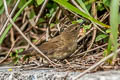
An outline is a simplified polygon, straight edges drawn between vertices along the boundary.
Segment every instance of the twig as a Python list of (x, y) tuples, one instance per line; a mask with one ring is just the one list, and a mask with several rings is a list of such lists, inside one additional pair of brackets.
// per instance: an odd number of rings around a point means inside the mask
[(51, 24), (52, 21), (59, 9), (59, 7), (57, 7), (55, 12), (52, 14), (51, 18), (50, 18), (48, 23)]
[[(80, 56), (84, 54), (98, 49), (104, 47), (108, 45), (107, 43), (105, 44), (92, 49), (88, 50), (74, 56)], [(120, 41), (120, 39), (117, 40)]]
[(23, 25), (21, 26), (20, 30), (23, 31), (25, 29), (27, 24), (28, 24), (28, 21), (25, 21)]
[(108, 45), (109, 44), (106, 44), (102, 45), (92, 49), (86, 51), (76, 55), (77, 56), (83, 55), (84, 54), (98, 49), (104, 47)]
[[(20, 1), (21, 0), (17, 0), (17, 1), (11, 13), (10, 14), (11, 18), (16, 9)], [(0, 36), (1, 36), (6, 27), (9, 20), (8, 18), (5, 22), (5, 23), (2, 28), (0, 32)]]
[(35, 17), (34, 17), (30, 19), (30, 13), (31, 15), (30, 8), (29, 10), (27, 6), (25, 12), (26, 15), (24, 16), (28, 15), (27, 16), (29, 20), (28, 20), (32, 27), (35, 27), (36, 23), (34, 20)]
[[(93, 33), (92, 40), (88, 48), (87, 49), (87, 50), (91, 49), (92, 46), (95, 40), (97, 28), (94, 26), (93, 25), (94, 30), (93, 28)], [(94, 1), (92, 4), (92, 12), (94, 16), (95, 19), (97, 19), (97, 13), (95, 3)]]
[(5, 9), (6, 16), (8, 17), (11, 23), (14, 27), (24, 38), (36, 51), (40, 53), (39, 54), (49, 61), (49, 63), (53, 65), (53, 64), (57, 64), (52, 61), (45, 55), (33, 44), (32, 43), (22, 32), (18, 27), (12, 20), (8, 12), (6, 1), (7, 0), (3, 0)]
[(85, 13), (85, 11), (74, 1), (76, 0), (71, 0), (72, 3), (81, 11)]
[(46, 5), (48, 1), (49, 0), (44, 0), (44, 1), (43, 5), (42, 5), (40, 10), (36, 18), (35, 23), (37, 23), (42, 13), (43, 12)]
[(25, 46), (21, 46), (13, 48), (12, 51), (18, 50), (22, 48), (22, 49), (26, 49), (27, 45)]
[[(59, 20), (61, 15), (62, 11), (60, 8), (59, 11), (57, 15), (57, 20)], [(58, 30), (59, 32), (60, 30), (60, 26), (59, 28), (60, 24), (59, 22), (56, 26), (57, 26)]]
[[(59, 7), (57, 7), (55, 12), (54, 12), (49, 20), (48, 24), (49, 24), (48, 28), (47, 26), (46, 37), (46, 41), (48, 41), (48, 39), (50, 36), (51, 31), (50, 28), (50, 23), (51, 25), (52, 21), (57, 13), (59, 9)], [(58, 30), (60, 31), (59, 27)]]
[(15, 44), (15, 43), (16, 42), (12, 43), (12, 45), (10, 49), (5, 57), (5, 58), (0, 61), (0, 64), (4, 62), (8, 57), (13, 48)]
[(13, 28), (11, 28), (10, 33), (10, 39), (12, 44), (14, 44), (15, 43), (14, 34)]
[[(102, 22), (111, 14), (107, 12), (102, 16), (102, 19), (101, 17), (100, 22)], [(100, 18), (100, 17), (99, 16), (99, 18)]]
[[(100, 65), (100, 64), (104, 62), (110, 58), (113, 57), (114, 53), (115, 52), (112, 53), (109, 55), (105, 57), (98, 62), (93, 65), (89, 68), (80, 74), (73, 78), (73, 80), (77, 80), (78, 79), (84, 75), (88, 72)], [(118, 54), (119, 51), (120, 53), (120, 49), (119, 48), (116, 52)]]
[[(9, 24), (3, 33), (1, 37), (0, 35), (0, 46), (3, 42), (3, 41), (5, 38), (10, 29), (11, 29), (12, 25), (13, 24)], [(16, 14), (13, 18), (13, 21), (17, 21), (16, 20), (25, 7), (29, 5), (30, 4), (32, 0), (30, 0), (26, 2), (22, 7)]]
[(75, 51), (70, 57), (74, 56), (77, 52), (78, 54), (78, 50), (79, 52), (82, 47), (83, 49), (83, 45), (82, 45), (76, 50)]

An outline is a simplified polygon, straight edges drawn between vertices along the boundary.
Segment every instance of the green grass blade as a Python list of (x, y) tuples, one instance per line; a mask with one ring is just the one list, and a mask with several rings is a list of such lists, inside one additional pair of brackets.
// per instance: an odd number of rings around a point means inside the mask
[(97, 20), (85, 13), (84, 13), (77, 8), (75, 7), (65, 0), (52, 0), (55, 2), (61, 5), (65, 8), (69, 10), (70, 11), (74, 12), (90, 20), (91, 21), (92, 21), (99, 25), (107, 28), (111, 27), (107, 25), (102, 23), (101, 22)]
[(85, 10), (86, 14), (90, 15), (85, 5), (82, 0), (77, 0), (77, 1), (81, 7)]
[[(28, 7), (28, 3), (29, 5), (32, 1), (33, 0), (29, 0), (29, 1), (25, 3), (25, 4), (16, 14), (13, 19), (13, 21), (17, 21), (16, 20), (21, 13), (24, 9), (27, 5)], [(7, 34), (11, 28), (12, 26), (12, 24), (9, 24), (7, 28), (5, 30), (0, 38), (0, 45), (1, 45)]]
[[(117, 42), (118, 34), (118, 21), (119, 7), (119, 0), (113, 0), (111, 1), (110, 14), (110, 20), (111, 30), (110, 39), (113, 45), (113, 51), (115, 52), (116, 51), (118, 46)], [(115, 59), (117, 55), (116, 52), (113, 58)]]

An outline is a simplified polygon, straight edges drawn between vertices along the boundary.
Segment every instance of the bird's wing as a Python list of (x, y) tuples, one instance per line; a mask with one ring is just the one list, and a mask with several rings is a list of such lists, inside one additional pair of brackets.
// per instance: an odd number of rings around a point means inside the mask
[(48, 54), (47, 56), (50, 58), (57, 59), (64, 59), (71, 55), (75, 50), (77, 46), (77, 44), (76, 43), (72, 44), (74, 43), (69, 44), (71, 43), (67, 44), (69, 45), (65, 45), (60, 47), (56, 50), (57, 51), (51, 54), (53, 55)]
[[(60, 49), (60, 46), (61, 48), (64, 44), (60, 36), (58, 36), (54, 38), (49, 41), (44, 43), (37, 47), (40, 49), (40, 52), (41, 50), (44, 54), (48, 55), (46, 54), (51, 54), (55, 52), (59, 49)], [(21, 53), (18, 54), (20, 55), (32, 53), (33, 55), (35, 53), (36, 55), (37, 51), (33, 48), (31, 48)]]
[[(55, 37), (54, 39), (51, 39), (51, 40), (40, 45), (39, 48), (42, 52), (46, 54), (51, 54), (57, 51), (56, 50), (58, 50), (61, 46), (63, 46), (64, 44), (63, 41), (61, 40), (61, 37), (58, 36), (58, 37)], [(55, 39), (56, 38), (56, 39)]]

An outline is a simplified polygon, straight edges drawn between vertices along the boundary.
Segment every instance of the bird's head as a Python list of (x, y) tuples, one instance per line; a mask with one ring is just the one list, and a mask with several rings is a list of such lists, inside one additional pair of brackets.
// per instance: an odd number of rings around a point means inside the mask
[(64, 29), (63, 35), (68, 35), (72, 37), (77, 37), (77, 35), (78, 35), (81, 28), (81, 25), (84, 23), (82, 22), (83, 23), (72, 24), (69, 26), (68, 27), (65, 31)]

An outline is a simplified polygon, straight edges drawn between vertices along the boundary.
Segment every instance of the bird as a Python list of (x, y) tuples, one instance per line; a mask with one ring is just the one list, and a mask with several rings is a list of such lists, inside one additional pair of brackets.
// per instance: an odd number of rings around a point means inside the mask
[[(79, 37), (77, 37), (79, 33), (81, 26), (83, 23), (83, 22), (81, 23), (73, 24), (71, 25), (66, 29), (62, 32), (61, 33), (61, 34), (53, 38), (47, 42), (42, 43), (41, 45), (37, 46), (47, 57), (51, 59), (55, 59), (60, 60), (68, 58), (76, 49), (77, 47), (77, 38)], [(31, 48), (27, 50), (22, 52), (23, 53), (19, 53), (23, 55), (24, 54), (29, 54), (31, 53), (35, 55), (41, 55), (36, 53), (38, 53), (35, 49)]]

